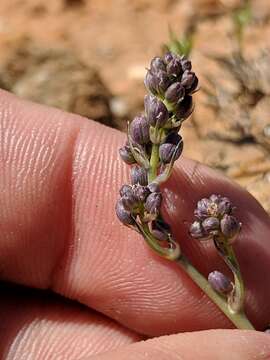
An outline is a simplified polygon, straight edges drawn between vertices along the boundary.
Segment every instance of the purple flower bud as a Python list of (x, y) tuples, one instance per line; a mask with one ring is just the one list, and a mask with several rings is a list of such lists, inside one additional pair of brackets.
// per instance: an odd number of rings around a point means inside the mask
[(169, 117), (169, 114), (167, 109), (163, 102), (159, 100), (154, 96), (150, 95), (146, 95), (145, 98), (144, 102), (147, 118), (149, 122), (152, 126), (163, 127), (166, 123)]
[(185, 89), (180, 82), (176, 82), (169, 86), (165, 93), (165, 97), (169, 102), (173, 104), (177, 104), (178, 102), (182, 101), (185, 95)]
[(220, 216), (222, 216), (226, 214), (231, 214), (233, 209), (232, 206), (232, 205), (229, 199), (225, 197), (221, 197), (218, 202), (218, 212)]
[(146, 186), (148, 181), (147, 176), (147, 171), (142, 167), (136, 165), (131, 168), (130, 176), (131, 174), (131, 182), (134, 186), (134, 184), (139, 184), (145, 186)]
[(209, 212), (208, 212), (211, 201), (209, 199), (205, 198), (204, 198), (197, 202), (197, 207), (194, 212), (194, 214), (198, 219), (203, 220), (209, 216)]
[(156, 76), (149, 70), (148, 70), (146, 74), (144, 82), (146, 87), (153, 95), (157, 95), (158, 93), (158, 80)]
[(194, 221), (191, 225), (189, 230), (190, 234), (193, 238), (199, 239), (203, 239), (207, 238), (207, 235), (206, 235), (202, 226), (200, 222), (198, 221)]
[(176, 150), (176, 145), (168, 143), (165, 143), (160, 146), (159, 150), (159, 154), (160, 160), (164, 163), (170, 163), (170, 162), (174, 156), (174, 160), (177, 160), (180, 156), (182, 152), (183, 146), (183, 142), (181, 142), (181, 144)]
[(158, 83), (159, 93), (162, 94), (164, 93), (170, 84), (170, 80), (168, 75), (167, 72), (161, 70), (157, 72), (156, 75), (158, 79)]
[(158, 240), (161, 241), (166, 241), (168, 239), (168, 235), (167, 233), (162, 231), (158, 229), (152, 229), (151, 231), (152, 235)]
[(161, 193), (156, 193), (151, 193), (150, 194), (147, 198), (145, 204), (145, 209), (148, 213), (156, 215), (158, 215), (160, 210), (162, 200), (162, 196)]
[(125, 163), (130, 164), (136, 163), (136, 160), (134, 158), (129, 146), (127, 144), (119, 149), (119, 154), (121, 158)]
[(130, 195), (133, 194), (132, 186), (128, 185), (124, 184), (126, 185), (122, 185), (122, 187), (121, 187), (119, 192), (121, 197), (126, 195)]
[(190, 116), (193, 110), (193, 104), (192, 97), (187, 95), (184, 98), (180, 103), (178, 103), (176, 110), (176, 117), (179, 119), (185, 119)]
[(181, 82), (182, 86), (184, 86), (188, 91), (188, 93), (192, 93), (197, 88), (198, 84), (198, 79), (194, 72), (187, 70), (186, 70), (182, 76)]
[(143, 202), (144, 202), (147, 197), (150, 193), (150, 189), (149, 191), (148, 187), (140, 185), (141, 184), (134, 184), (132, 188), (134, 196), (136, 197), (138, 201)]
[(225, 214), (220, 223), (222, 234), (227, 238), (232, 238), (239, 233), (239, 232), (241, 228), (241, 223), (233, 216)]
[(149, 130), (150, 126), (145, 116), (141, 115), (134, 118), (135, 119), (131, 122), (130, 129), (130, 134), (135, 143), (142, 144), (146, 144), (148, 143), (150, 139)]
[(190, 70), (191, 70), (192, 66), (191, 61), (186, 58), (187, 57), (182, 57), (181, 59), (181, 63), (183, 71)]
[(151, 232), (154, 237), (158, 240), (160, 241), (164, 241), (168, 240), (169, 235), (168, 234), (170, 231), (170, 227), (166, 225), (168, 224), (162, 223), (162, 224), (158, 221), (152, 221), (151, 224)]
[(219, 227), (220, 229), (220, 224), (219, 220), (215, 217), (209, 217), (204, 220), (203, 220), (202, 224), (203, 230), (204, 228), (205, 233), (209, 234), (213, 234), (218, 233)]
[(218, 203), (220, 202), (221, 196), (221, 195), (212, 194), (209, 198), (209, 200), (213, 203), (219, 204)]
[(165, 140), (165, 143), (161, 144), (159, 148), (159, 154), (160, 160), (164, 163), (169, 163), (172, 159), (173, 155), (174, 156), (174, 160), (178, 159), (180, 156), (182, 152), (183, 148), (183, 142), (182, 137), (178, 134), (174, 132), (173, 132), (169, 134)]
[(178, 76), (183, 73), (181, 61), (181, 58), (177, 56), (173, 56), (175, 57), (167, 64), (167, 73), (170, 75)]
[(154, 57), (151, 62), (150, 67), (151, 72), (154, 73), (160, 71), (158, 70), (166, 71), (166, 66), (163, 60), (159, 57)]
[(149, 70), (148, 70), (146, 74), (145, 81), (145, 85), (147, 88), (153, 95), (164, 94), (164, 93), (170, 84), (170, 80), (168, 74), (164, 71), (160, 70), (154, 73)]
[(212, 271), (208, 276), (208, 281), (212, 288), (216, 291), (222, 294), (228, 294), (233, 290), (233, 286), (230, 280), (222, 273), (218, 271)]
[(172, 61), (175, 57), (175, 55), (173, 53), (169, 52), (167, 52), (164, 56), (164, 62), (167, 64)]
[(133, 209), (137, 207), (138, 203), (138, 199), (135, 197), (133, 193), (129, 194), (125, 194), (121, 199), (122, 199), (122, 204), (125, 209), (132, 212)]
[(158, 184), (154, 182), (151, 183), (147, 185), (149, 186), (147, 186), (151, 193), (156, 192), (160, 192), (160, 189)]
[(182, 137), (175, 131), (171, 131), (166, 137), (165, 141), (166, 143), (170, 143), (176, 145), (181, 141), (182, 141)]
[(122, 223), (126, 225), (130, 225), (134, 224), (134, 220), (132, 217), (130, 212), (125, 209), (122, 203), (122, 199), (119, 199), (116, 204), (115, 210), (118, 218)]

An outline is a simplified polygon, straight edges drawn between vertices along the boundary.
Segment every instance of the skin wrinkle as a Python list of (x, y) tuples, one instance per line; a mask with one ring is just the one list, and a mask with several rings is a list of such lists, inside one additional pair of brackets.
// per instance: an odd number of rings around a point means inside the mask
[(74, 155), (78, 139), (83, 128), (81, 130), (79, 127), (73, 129), (73, 134), (71, 134), (69, 143), (67, 147), (69, 149), (68, 154), (69, 154), (68, 158), (66, 171), (65, 178), (66, 178), (65, 183), (67, 188), (66, 191), (66, 196), (68, 200), (68, 207), (69, 211), (67, 215), (67, 222), (66, 220), (67, 228), (65, 246), (63, 247), (63, 251), (59, 253), (58, 257), (55, 261), (55, 263), (50, 272), (49, 277), (48, 284), (49, 282), (49, 288), (54, 289), (54, 285), (57, 281), (57, 277), (58, 277), (63, 268), (66, 268), (72, 252), (74, 253), (74, 239), (75, 241), (74, 232), (74, 226), (75, 222), (74, 217), (74, 186), (73, 163)]
[[(8, 139), (11, 135), (13, 140), (16, 132), (17, 142), (12, 144), (12, 151), (4, 151), (2, 146), (2, 154), (13, 154), (12, 156), (17, 159), (13, 163), (13, 171), (17, 170), (16, 166), (20, 169), (26, 169), (26, 175), (20, 176), (20, 172), (18, 173), (16, 178), (20, 181), (20, 186), (24, 190), (18, 190), (18, 186), (11, 193), (21, 193), (31, 201), (40, 201), (44, 194), (44, 190), (42, 170), (44, 170), (44, 163), (47, 167), (50, 162), (51, 167), (55, 167), (59, 164), (52, 162), (54, 161), (53, 157), (62, 155), (54, 151), (50, 154), (48, 150), (51, 149), (60, 149), (59, 145), (55, 146), (59, 141), (59, 137), (63, 131), (63, 127), (57, 119), (56, 126), (47, 128), (42, 125), (36, 132), (33, 130), (38, 128), (34, 127), (32, 131), (28, 132), (29, 128), (28, 122), (24, 123), (22, 114), (22, 121), (17, 121), (17, 116), (15, 115), (17, 104), (16, 102), (11, 116), (16, 121), (9, 121), (9, 128), (4, 125), (6, 132), (2, 135), (6, 138), (5, 142), (10, 146)], [(25, 227), (28, 221), (29, 225), (30, 230), (30, 224), (33, 220), (32, 216), (28, 216), (29, 212), (25, 211), (23, 215), (23, 219), (25, 230), (20, 227), (20, 222), (17, 222), (17, 227), (20, 232), (24, 230), (24, 242), (28, 244), (28, 239), (30, 236), (26, 227)], [(31, 176), (35, 182), (31, 182), (31, 187), (29, 187), (27, 178)], [(33, 158), (32, 153), (38, 153), (34, 163), (31, 162)], [(36, 164), (41, 165), (40, 171), (36, 172)], [(23, 137), (25, 146), (20, 147), (20, 142)], [(46, 144), (51, 142), (51, 147), (46, 146), (42, 148), (42, 144)], [(17, 131), (14, 132), (14, 127), (18, 122)], [(31, 191), (34, 185), (35, 189), (35, 196)], [(37, 146), (37, 142), (41, 143), (41, 149)], [(12, 180), (7, 182), (11, 184), (15, 184)], [(51, 187), (50, 182), (47, 181), (47, 186)], [(54, 197), (52, 197), (52, 207), (53, 206)], [(48, 214), (51, 210), (49, 206)], [(66, 148), (69, 149), (69, 143)], [(42, 221), (42, 216), (40, 216), (40, 220)], [(81, 129), (78, 125), (77, 129)], [(22, 165), (26, 162), (26, 166)], [(29, 173), (29, 169), (31, 169), (31, 173)], [(23, 259), (19, 259), (20, 263)], [(48, 283), (45, 287), (49, 287)], [(21, 235), (22, 240), (23, 240), (23, 236)], [(21, 134), (17, 133), (21, 131)], [(68, 166), (70, 163), (68, 160)]]
[[(73, 359), (78, 359), (78, 354), (83, 355), (88, 355), (116, 348), (122, 345), (131, 343), (140, 340), (140, 337), (124, 328), (112, 321), (82, 306), (48, 292), (16, 287), (7, 284), (6, 288), (2, 286), (1, 290), (3, 290), (0, 302), (0, 308), (6, 311), (0, 311), (1, 334), (0, 339), (0, 357), (9, 360), (25, 360), (48, 359), (52, 360)], [(59, 354), (66, 355), (60, 357)]]
[(230, 360), (265, 360), (270, 358), (270, 343), (267, 338), (268, 335), (249, 331), (229, 330), (211, 330), (209, 331), (187, 333), (161, 337), (157, 339), (152, 339), (134, 344), (129, 346), (125, 346), (112, 352), (93, 356), (90, 360), (134, 360), (142, 359), (176, 360), (192, 360), (196, 359), (205, 360), (226, 360), (230, 357)]

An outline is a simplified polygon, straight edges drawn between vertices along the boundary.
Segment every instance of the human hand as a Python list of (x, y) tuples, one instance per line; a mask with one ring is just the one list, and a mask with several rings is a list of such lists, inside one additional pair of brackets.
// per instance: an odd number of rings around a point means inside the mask
[[(184, 273), (172, 263), (158, 257), (149, 250), (140, 237), (119, 224), (114, 214), (114, 206), (120, 185), (126, 180), (128, 172), (117, 157), (117, 149), (124, 141), (121, 133), (76, 116), (20, 100), (5, 92), (1, 92), (0, 99), (1, 136), (0, 167), (1, 200), (0, 217), (1, 234), (0, 245), (0, 275), (2, 281), (25, 285), (30, 289), (13, 288), (3, 285), (1, 289), (0, 332), (0, 353), (3, 359), (166, 359), (270, 359), (270, 335), (247, 331), (218, 330), (188, 333), (139, 342), (145, 335), (153, 337), (165, 334), (203, 330), (213, 328), (228, 328), (232, 326), (224, 316)], [(193, 217), (192, 211), (198, 199), (211, 193), (218, 193), (228, 196), (237, 207), (237, 216), (243, 224), (243, 229), (235, 245), (247, 290), (247, 315), (257, 328), (262, 329), (268, 324), (270, 317), (270, 290), (268, 286), (270, 255), (269, 243), (270, 225), (269, 217), (257, 202), (242, 189), (217, 173), (192, 161), (182, 158), (165, 190), (164, 213), (173, 228), (175, 237), (197, 268), (204, 274), (216, 269), (226, 272), (222, 262), (208, 244), (200, 244), (187, 236), (189, 225)], [(62, 297), (36, 292), (29, 288), (49, 289)], [(75, 300), (87, 307), (75, 304), (65, 299)]]

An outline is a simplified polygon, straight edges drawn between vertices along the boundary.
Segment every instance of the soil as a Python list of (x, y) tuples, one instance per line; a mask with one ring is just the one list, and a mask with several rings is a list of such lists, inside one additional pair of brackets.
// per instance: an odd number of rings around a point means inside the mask
[[(161, 53), (169, 38), (169, 26), (179, 38), (184, 35), (192, 44), (191, 57), (194, 69), (200, 78), (200, 90), (196, 95), (196, 108), (192, 117), (183, 127), (186, 155), (218, 169), (248, 189), (270, 214), (270, 68), (269, 64), (270, 14), (270, 0), (251, 0), (249, 7), (241, 0), (113, 0), (46, 0), (1, 0), (0, 5), (0, 86), (26, 98), (77, 113), (125, 131), (127, 121), (143, 109), (143, 97), (145, 92), (143, 78), (151, 57)], [(235, 17), (246, 23), (241, 27)]]

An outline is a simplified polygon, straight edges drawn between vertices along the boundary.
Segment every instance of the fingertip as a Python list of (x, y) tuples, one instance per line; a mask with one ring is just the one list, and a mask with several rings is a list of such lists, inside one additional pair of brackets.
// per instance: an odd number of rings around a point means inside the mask
[(115, 360), (113, 359), (122, 360), (128, 359), (131, 360), (145, 359), (168, 360), (189, 359), (212, 360), (265, 360), (270, 358), (270, 342), (269, 335), (267, 335), (253, 331), (225, 330), (214, 330), (180, 334), (153, 339), (123, 347), (123, 348), (107, 354), (102, 354), (93, 357), (93, 360)]

